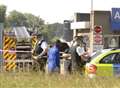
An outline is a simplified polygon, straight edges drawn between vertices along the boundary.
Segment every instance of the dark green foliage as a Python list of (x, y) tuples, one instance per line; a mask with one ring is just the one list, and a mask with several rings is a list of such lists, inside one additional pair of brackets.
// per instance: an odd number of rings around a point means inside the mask
[(6, 8), (6, 6), (4, 5), (0, 5), (0, 23), (3, 23), (5, 20)]

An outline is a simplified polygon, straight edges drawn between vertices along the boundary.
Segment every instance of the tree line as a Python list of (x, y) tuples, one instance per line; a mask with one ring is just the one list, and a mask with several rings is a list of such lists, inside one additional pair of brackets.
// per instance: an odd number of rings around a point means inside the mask
[(63, 34), (63, 24), (59, 23), (49, 24), (50, 23), (45, 24), (45, 19), (44, 21), (41, 17), (40, 19), (40, 16), (36, 16), (30, 13), (24, 13), (14, 10), (10, 12), (10, 13), (6, 15), (6, 13), (7, 7), (4, 5), (0, 5), (0, 22), (4, 23), (4, 27), (6, 31), (10, 31), (13, 26), (24, 26), (30, 31), (39, 33), (37, 32), (41, 32), (49, 42), (52, 42), (58, 38), (60, 38)]

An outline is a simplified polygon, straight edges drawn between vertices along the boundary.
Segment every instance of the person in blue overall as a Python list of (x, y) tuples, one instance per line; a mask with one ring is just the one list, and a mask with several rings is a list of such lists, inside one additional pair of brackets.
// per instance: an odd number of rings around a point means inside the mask
[(48, 72), (49, 74), (53, 73), (57, 73), (55, 72), (59, 73), (60, 71), (60, 54), (59, 47), (60, 43), (58, 39), (53, 46), (48, 50)]

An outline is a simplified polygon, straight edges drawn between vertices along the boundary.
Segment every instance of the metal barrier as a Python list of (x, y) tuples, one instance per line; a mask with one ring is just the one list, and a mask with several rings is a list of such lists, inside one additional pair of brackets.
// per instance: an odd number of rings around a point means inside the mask
[[(31, 50), (26, 50), (28, 51), (23, 50), (22, 51), (23, 47), (22, 45), (22, 49), (20, 45), (19, 48), (20, 49), (18, 52), (17, 48), (18, 49), (16, 37), (11, 36), (9, 35), (5, 35), (3, 39), (3, 50), (0, 50), (0, 52), (3, 52), (3, 58), (4, 62), (0, 62), (0, 67), (3, 68), (3, 69), (8, 71), (9, 70), (13, 70), (17, 68), (18, 69), (20, 63), (20, 68), (21, 66), (22, 62), (24, 66), (24, 63), (29, 65), (28, 63), (33, 63), (31, 61), (25, 60), (20, 60), (22, 61), (16, 59), (21, 59), (25, 58), (23, 59), (30, 58), (31, 58), (32, 55), (30, 54), (32, 53)], [(37, 37), (36, 36), (32, 36), (31, 39), (32, 39), (31, 42), (32, 44), (30, 48), (26, 46), (25, 45), (25, 49), (31, 49), (32, 48), (33, 49), (37, 41)]]
[[(10, 60), (0, 59), (0, 72), (25, 72), (38, 71), (39, 73), (40, 69), (40, 65), (39, 67), (40, 64), (36, 61), (38, 60), (34, 60), (30, 58), (28, 59), (21, 59), (11, 60), (13, 59)], [(60, 73), (62, 74), (66, 74), (65, 64), (66, 58), (61, 56), (61, 58), (64, 58), (62, 59), (61, 59), (60, 64), (61, 68), (60, 69)], [(12, 69), (9, 69), (10, 68), (11, 68), (12, 65), (10, 66), (8, 68), (7, 70), (6, 67), (7, 66), (6, 63), (16, 63), (14, 64), (13, 64), (15, 67)], [(47, 63), (46, 66), (45, 70), (47, 71)], [(47, 58), (46, 55), (45, 57)], [(26, 52), (28, 52), (27, 50)]]
[(26, 72), (32, 71), (32, 69), (34, 61), (32, 60), (16, 60), (15, 62), (17, 67), (15, 67), (17, 68), (13, 70), (15, 71), (28, 71)]
[[(33, 70), (34, 60), (30, 59), (28, 60), (13, 60), (15, 61), (9, 60), (0, 60), (0, 72), (4, 72), (8, 71), (12, 72), (10, 71), (17, 72), (22, 72), (20, 71), (24, 72), (28, 72)], [(3, 64), (7, 63), (11, 63), (12, 62), (16, 64), (16, 67), (15, 68), (11, 70), (10, 68), (10, 70), (6, 69), (5, 70), (5, 65)]]

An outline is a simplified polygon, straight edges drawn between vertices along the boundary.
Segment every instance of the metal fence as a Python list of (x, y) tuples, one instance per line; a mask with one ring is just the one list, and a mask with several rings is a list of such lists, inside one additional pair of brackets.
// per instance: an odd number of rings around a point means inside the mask
[[(24, 71), (27, 72), (25, 71), (30, 72), (28, 71), (33, 71), (33, 66), (34, 68), (35, 62), (34, 64), (35, 61), (31, 59), (27, 60), (13, 60), (15, 61), (8, 60), (10, 61), (6, 60), (2, 60), (1, 58), (0, 63), (0, 72), (4, 72), (8, 71), (19, 72), (23, 71), (24, 73)], [(15, 62), (16, 65), (14, 69), (6, 69), (5, 67), (6, 63), (10, 62), (8, 63), (13, 62)]]
[[(23, 60), (19, 59), (12, 61), (14, 60), (6, 60), (0, 59), (0, 72), (31, 72), (35, 71), (36, 72), (40, 72), (40, 68), (39, 64), (36, 60), (30, 59), (25, 60), (21, 59)], [(60, 62), (60, 73), (62, 74), (66, 74), (67, 73), (65, 67), (65, 60), (66, 62), (65, 58), (63, 59), (61, 59)], [(12, 68), (13, 69), (8, 69), (9, 67), (6, 69), (5, 65), (6, 67), (7, 64), (5, 63), (11, 63), (11, 62), (15, 63), (15, 68), (14, 69)], [(47, 69), (47, 63), (45, 68), (46, 74), (48, 70)], [(69, 61), (70, 63), (70, 60), (66, 60)]]

